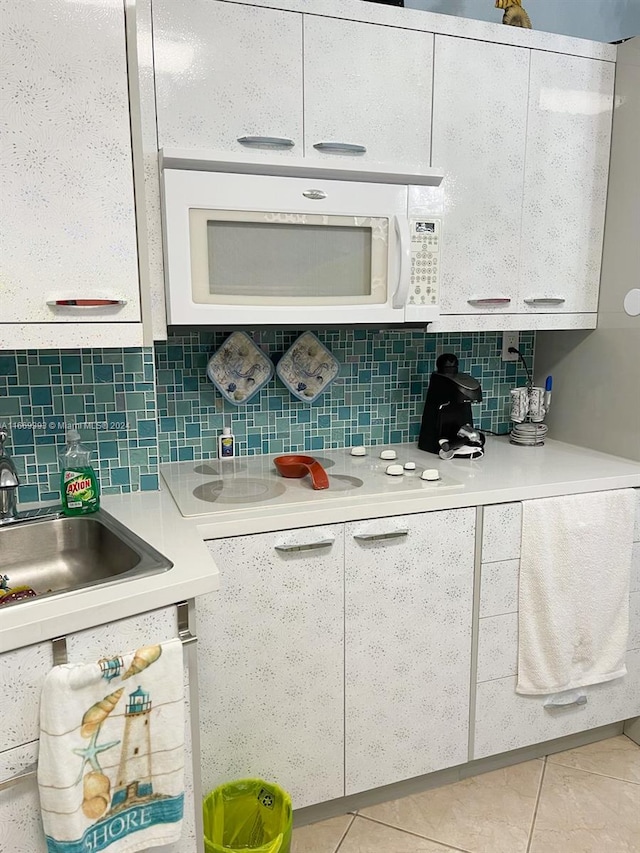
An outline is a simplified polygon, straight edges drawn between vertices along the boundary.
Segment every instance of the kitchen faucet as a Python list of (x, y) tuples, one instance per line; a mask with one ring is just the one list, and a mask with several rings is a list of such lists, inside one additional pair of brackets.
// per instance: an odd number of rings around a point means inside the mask
[(8, 437), (8, 433), (4, 429), (0, 429), (0, 525), (13, 521), (17, 518), (17, 489), (20, 484), (16, 468), (13, 461), (6, 451), (4, 445)]

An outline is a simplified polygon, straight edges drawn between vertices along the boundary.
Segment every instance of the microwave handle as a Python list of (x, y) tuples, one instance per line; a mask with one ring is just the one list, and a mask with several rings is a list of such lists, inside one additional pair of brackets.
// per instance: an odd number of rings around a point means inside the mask
[(407, 300), (410, 283), (411, 249), (411, 244), (409, 228), (409, 223), (407, 217), (394, 216), (394, 226), (397, 239), (398, 259), (398, 276), (396, 289), (393, 295), (392, 302), (393, 309), (405, 308)]

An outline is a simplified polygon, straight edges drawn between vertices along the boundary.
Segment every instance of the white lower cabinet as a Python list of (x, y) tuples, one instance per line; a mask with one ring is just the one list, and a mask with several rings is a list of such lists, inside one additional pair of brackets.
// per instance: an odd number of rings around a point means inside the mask
[[(630, 620), (627, 650), (627, 674), (624, 678), (579, 689), (586, 697), (586, 703), (553, 709), (543, 707), (550, 697), (516, 694), (518, 655), (518, 585), (520, 558), (521, 503), (485, 506), (484, 515), (477, 664), (477, 677), (473, 758), (478, 759), (628, 719), (640, 715), (640, 541), (635, 542), (633, 549), (630, 591)], [(634, 539), (640, 540), (640, 526), (636, 525)], [(640, 490), (638, 490), (638, 512), (640, 517)]]
[(475, 510), (469, 508), (347, 524), (345, 537), (346, 647), (346, 794), (352, 794), (466, 762), (468, 754), (468, 725), (473, 587)]
[(221, 574), (220, 591), (197, 599), (202, 767), (205, 791), (231, 779), (259, 775), (286, 788), (299, 808), (467, 761), (475, 510), (462, 509), (210, 541), (208, 545)]
[(220, 572), (220, 591), (197, 598), (202, 773), (204, 794), (223, 782), (255, 775), (280, 785), (291, 794), (296, 809), (344, 795), (343, 664), (344, 647), (343, 612), (344, 529), (341, 524), (293, 531), (253, 535), (211, 541), (207, 544)]
[[(34, 767), (38, 753), (38, 739), (39, 699), (46, 674), (53, 665), (52, 645), (49, 641), (6, 653), (0, 657), (1, 684), (3, 698), (2, 713), (3, 737), (0, 754), (0, 784)], [(176, 608), (171, 606), (66, 636), (69, 663), (85, 662), (126, 652), (142, 646), (175, 638), (178, 634)], [(40, 805), (35, 775), (0, 791), (0, 851), (23, 853), (45, 853), (46, 847), (40, 815)], [(201, 834), (197, 828), (196, 806), (200, 809), (198, 763), (194, 765), (191, 746), (191, 722), (188, 672), (185, 670), (185, 805), (182, 839), (175, 844), (163, 847), (163, 853), (201, 853)]]
[(515, 690), (517, 680), (515, 676), (485, 682), (477, 685), (474, 758), (477, 759), (594, 728), (605, 724), (618, 722), (640, 714), (640, 649), (627, 653), (627, 677), (581, 689), (587, 698), (587, 703), (554, 710), (545, 709), (544, 704), (548, 697), (518, 695)]
[[(9, 853), (46, 853), (47, 847), (42, 827), (38, 790), (35, 776), (31, 776), (22, 782), (0, 792), (0, 850)], [(34, 741), (17, 747), (0, 752), (0, 782), (18, 775), (32, 768), (37, 758), (38, 742)]]

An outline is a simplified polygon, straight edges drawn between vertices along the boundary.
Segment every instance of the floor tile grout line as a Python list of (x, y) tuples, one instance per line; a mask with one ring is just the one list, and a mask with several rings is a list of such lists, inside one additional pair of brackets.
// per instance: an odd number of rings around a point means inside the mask
[(560, 766), (568, 769), (577, 770), (592, 775), (596, 775), (603, 778), (607, 778), (624, 783), (640, 786), (640, 781), (637, 781), (625, 779), (605, 773), (592, 770), (588, 770), (582, 767), (578, 767), (569, 764), (565, 764), (556, 760), (551, 760), (549, 763), (556, 766)]
[(351, 815), (351, 819), (348, 825), (338, 843), (333, 853), (338, 853), (339, 850), (348, 834), (356, 819), (357, 813)]
[(446, 850), (456, 851), (454, 853), (473, 853), (465, 848), (456, 847), (437, 839), (417, 833), (417, 832), (402, 828), (396, 825), (387, 823), (378, 819), (366, 815), (360, 814), (359, 817), (370, 822), (378, 824), (404, 833), (420, 839), (429, 841), (433, 843), (441, 846)]
[(543, 787), (547, 766), (548, 756), (545, 756), (542, 769), (538, 790), (531, 823), (527, 845), (525, 853), (530, 853), (533, 840), (534, 833)]

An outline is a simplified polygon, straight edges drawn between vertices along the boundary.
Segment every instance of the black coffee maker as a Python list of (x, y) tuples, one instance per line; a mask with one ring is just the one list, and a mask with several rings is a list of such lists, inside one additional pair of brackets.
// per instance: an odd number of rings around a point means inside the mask
[(418, 443), (419, 449), (440, 455), (444, 460), (456, 456), (475, 458), (482, 456), (485, 438), (482, 433), (474, 428), (471, 403), (482, 401), (482, 391), (479, 382), (472, 376), (458, 371), (459, 364), (458, 359), (454, 354), (444, 353), (436, 360), (436, 370), (431, 375), (425, 403)]

